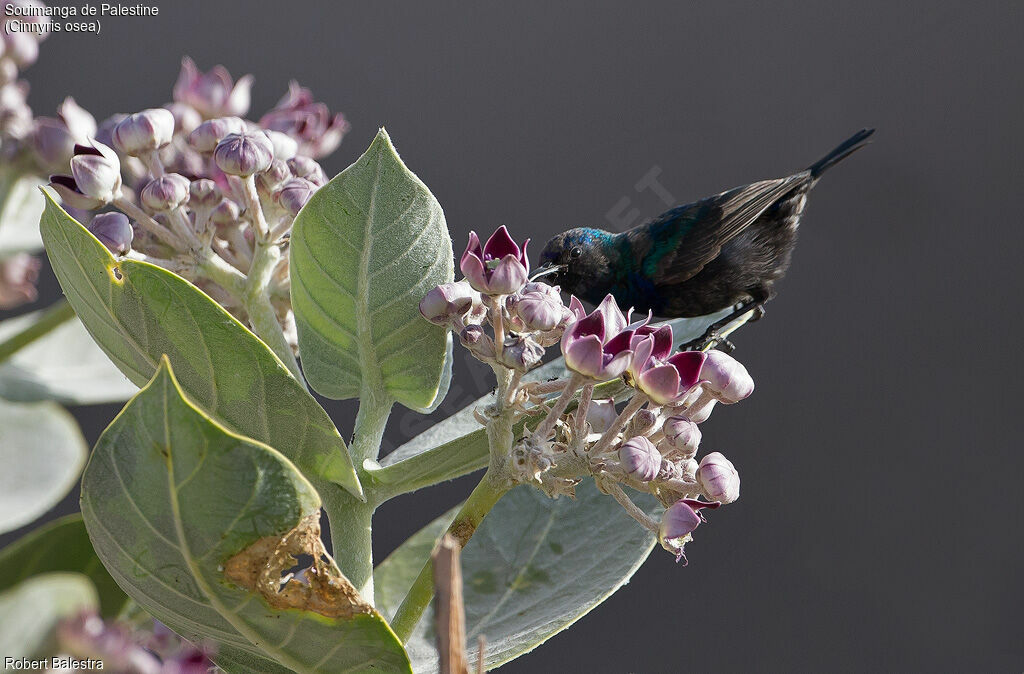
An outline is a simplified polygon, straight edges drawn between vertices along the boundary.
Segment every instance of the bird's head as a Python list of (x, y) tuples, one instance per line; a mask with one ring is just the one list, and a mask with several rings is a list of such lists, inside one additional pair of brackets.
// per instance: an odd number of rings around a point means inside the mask
[(549, 240), (540, 255), (540, 266), (531, 277), (554, 285), (560, 285), (564, 291), (574, 294), (590, 301), (588, 289), (599, 287), (609, 271), (607, 249), (614, 234), (593, 228), (582, 227), (569, 230), (557, 235)]

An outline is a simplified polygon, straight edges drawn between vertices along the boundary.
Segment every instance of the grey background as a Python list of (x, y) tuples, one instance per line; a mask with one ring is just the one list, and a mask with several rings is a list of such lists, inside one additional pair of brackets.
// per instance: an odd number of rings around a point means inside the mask
[[(100, 117), (167, 102), (181, 55), (256, 76), (253, 117), (272, 106), (293, 76), (352, 121), (352, 133), (325, 165), (333, 175), (360, 154), (379, 125), (386, 125), (403, 157), (440, 199), (460, 253), (469, 229), (488, 231), (501, 222), (540, 243), (561, 228), (582, 223), (610, 228), (609, 213), (623, 199), (645, 219), (665, 209), (657, 194), (634, 186), (656, 166), (661, 184), (680, 202), (803, 168), (863, 125), (878, 127), (874, 144), (828, 174), (813, 193), (793, 266), (765, 320), (738, 334), (738, 355), (758, 381), (755, 395), (741, 405), (718, 410), (705, 427), (705, 448), (725, 451), (743, 475), (743, 497), (698, 530), (687, 569), (657, 551), (628, 586), (569, 630), (502, 672), (833, 671), (1021, 671), (1024, 661), (1020, 616), (1022, 602), (1020, 390), (1021, 111), (1024, 107), (1021, 39), (1024, 15), (1019, 3), (558, 3), (499, 3), (161, 2), (159, 18), (106, 18), (100, 36), (53, 35), (29, 75), (36, 114), (49, 114), (66, 93)], [(379, 556), (470, 490), (465, 479), (386, 504), (375, 526)], [(446, 411), (457, 409), (489, 387), (478, 364), (462, 360)], [(108, 406), (76, 409), (91, 442), (117, 410)], [(387, 438), (394, 445), (424, 422), (398, 414)], [(355, 409), (348, 403), (329, 406), (344, 433), (350, 432)]]

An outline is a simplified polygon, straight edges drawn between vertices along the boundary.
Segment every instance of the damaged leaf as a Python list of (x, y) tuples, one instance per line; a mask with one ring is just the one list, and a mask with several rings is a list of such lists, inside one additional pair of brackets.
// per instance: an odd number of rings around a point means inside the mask
[[(358, 595), (324, 551), (319, 538), (320, 498), (316, 491), (288, 459), (271, 447), (229, 432), (186, 400), (165, 358), (150, 384), (125, 407), (99, 440), (83, 477), (82, 506), (86, 525), (98, 555), (119, 585), (148, 612), (188, 639), (218, 644), (216, 662), (229, 671), (347, 672), (351, 671), (410, 672), (407, 655), (385, 621)], [(313, 559), (311, 567), (297, 574), (288, 573), (297, 558)]]

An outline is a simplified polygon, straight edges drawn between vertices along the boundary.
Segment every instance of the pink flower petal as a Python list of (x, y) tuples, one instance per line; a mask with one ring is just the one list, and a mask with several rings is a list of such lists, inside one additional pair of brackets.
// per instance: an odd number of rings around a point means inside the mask
[(602, 345), (600, 339), (593, 335), (588, 335), (570, 343), (568, 348), (563, 351), (564, 356), (567, 367), (579, 373), (589, 377), (597, 377), (603, 372), (603, 358)]
[(637, 377), (637, 387), (658, 404), (663, 405), (674, 402), (680, 393), (680, 381), (679, 374), (675, 367), (667, 364), (648, 368)]
[(509, 233), (506, 227), (502, 225), (490, 236), (483, 249), (483, 256), (485, 260), (490, 259), (501, 259), (508, 255), (512, 256), (518, 261), (522, 255), (522, 251), (512, 238)]

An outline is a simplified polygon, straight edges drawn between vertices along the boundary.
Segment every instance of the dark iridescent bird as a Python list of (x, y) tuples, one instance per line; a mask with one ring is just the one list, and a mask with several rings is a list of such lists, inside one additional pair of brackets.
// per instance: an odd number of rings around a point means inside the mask
[(620, 305), (666, 318), (704, 316), (732, 306), (736, 311), (710, 327), (700, 342), (719, 342), (717, 331), (753, 308), (763, 314), (763, 306), (774, 294), (774, 283), (785, 274), (796, 242), (799, 221), (805, 207), (807, 195), (823, 172), (862, 147), (874, 129), (861, 130), (803, 171), (784, 178), (757, 182), (669, 210), (650, 222), (618, 234), (588, 227), (575, 228), (551, 238), (542, 252), (540, 274), (581, 299), (596, 304), (610, 292)]

